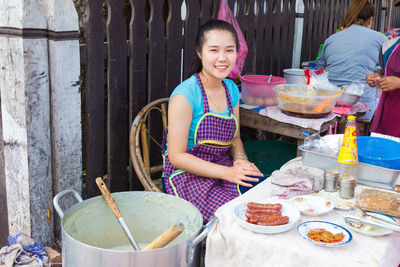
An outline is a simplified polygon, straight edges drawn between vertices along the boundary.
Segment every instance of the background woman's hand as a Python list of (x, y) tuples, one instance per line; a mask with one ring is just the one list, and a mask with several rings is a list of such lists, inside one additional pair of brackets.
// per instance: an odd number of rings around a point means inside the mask
[(238, 159), (234, 161), (234, 166), (228, 168), (226, 179), (231, 182), (237, 184), (248, 187), (251, 187), (252, 185), (248, 183), (246, 183), (246, 181), (253, 182), (258, 182), (258, 178), (247, 177), (250, 176), (258, 176), (262, 177), (263, 175), (255, 165), (246, 160), (242, 159)]
[(376, 85), (376, 79), (381, 76), (377, 73), (370, 73), (372, 74), (367, 74), (366, 77), (366, 81), (370, 87), (375, 87)]
[(399, 78), (395, 76), (386, 76), (388, 77), (384, 77), (380, 78), (379, 83), (380, 86), (383, 91), (389, 91), (393, 90), (398, 89), (400, 88), (400, 78)]

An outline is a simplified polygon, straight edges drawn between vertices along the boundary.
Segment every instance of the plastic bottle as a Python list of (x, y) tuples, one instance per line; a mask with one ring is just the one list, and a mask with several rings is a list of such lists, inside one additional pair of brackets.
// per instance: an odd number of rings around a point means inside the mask
[(357, 150), (356, 131), (356, 127), (355, 116), (347, 116), (347, 122), (346, 127), (339, 153), (338, 160), (339, 165), (338, 169), (340, 178), (344, 177), (345, 178), (352, 177), (357, 178), (357, 169), (358, 157)]

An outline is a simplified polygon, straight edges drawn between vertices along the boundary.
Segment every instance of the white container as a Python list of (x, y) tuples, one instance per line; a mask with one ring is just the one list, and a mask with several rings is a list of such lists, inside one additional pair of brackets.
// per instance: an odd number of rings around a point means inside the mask
[(284, 74), (284, 78), (288, 84), (306, 84), (307, 82), (304, 71), (303, 69), (285, 69), (283, 70)]

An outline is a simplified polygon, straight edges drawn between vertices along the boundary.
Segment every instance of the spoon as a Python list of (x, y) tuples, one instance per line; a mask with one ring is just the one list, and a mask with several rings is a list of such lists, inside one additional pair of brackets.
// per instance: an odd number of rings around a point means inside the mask
[(272, 73), (269, 77), (267, 82), (269, 82), (267, 83), (271, 82), (272, 77)]
[(325, 107), (328, 104), (338, 95), (344, 90), (345, 90), (345, 87), (342, 88), (342, 89), (338, 91), (335, 95), (325, 100), (314, 108), (314, 112), (320, 113)]

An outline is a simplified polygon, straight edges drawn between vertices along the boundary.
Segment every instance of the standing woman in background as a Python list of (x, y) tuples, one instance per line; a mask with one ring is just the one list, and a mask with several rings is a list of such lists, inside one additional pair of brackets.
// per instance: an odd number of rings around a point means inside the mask
[(329, 81), (333, 84), (339, 87), (343, 87), (355, 82), (360, 82), (364, 84), (364, 92), (359, 101), (368, 105), (371, 110), (366, 113), (361, 119), (365, 119), (370, 120), (374, 114), (378, 101), (379, 96), (376, 95), (375, 89), (370, 87), (365, 81), (365, 76), (370, 73), (373, 73), (376, 67), (379, 66), (379, 54), (381, 49), (381, 45), (387, 40), (384, 35), (371, 29), (375, 12), (375, 6), (366, 0), (353, 0), (350, 5), (344, 17), (342, 30), (332, 35), (324, 42), (324, 46), (316, 62), (318, 67), (322, 67), (329, 72)]
[[(372, 73), (367, 75), (366, 80), (370, 86), (379, 86), (382, 91), (376, 112), (373, 118), (370, 129), (371, 133), (371, 136), (384, 137), (395, 141), (400, 142), (400, 115), (399, 117), (400, 109), (400, 36), (386, 41), (382, 46), (382, 50), (384, 70), (384, 77), (380, 77), (380, 74)], [(395, 6), (400, 6), (400, 0), (395, 2)]]
[(211, 20), (200, 27), (196, 40), (196, 65), (194, 74), (175, 88), (169, 100), (168, 121), (167, 150), (164, 154), (164, 172), (163, 183), (165, 190), (168, 194), (175, 195), (187, 200), (192, 203), (201, 211), (205, 223), (213, 216), (216, 209), (239, 195), (238, 185), (251, 186), (247, 181), (255, 182), (259, 180), (248, 176), (262, 176), (261, 172), (251, 163), (247, 159), (240, 136), (239, 123), (239, 90), (232, 80), (225, 79), (233, 69), (236, 61), (239, 46), (237, 34), (232, 25), (224, 21), (218, 20)]

